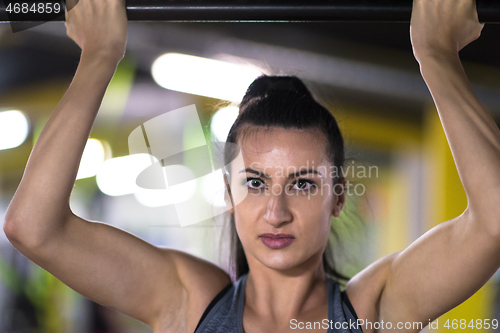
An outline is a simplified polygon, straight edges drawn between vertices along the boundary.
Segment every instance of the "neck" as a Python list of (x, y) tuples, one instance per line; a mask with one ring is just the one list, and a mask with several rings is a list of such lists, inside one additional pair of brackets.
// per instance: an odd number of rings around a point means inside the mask
[(265, 266), (254, 258), (248, 258), (250, 270), (248, 274), (245, 291), (245, 305), (261, 318), (265, 317), (277, 323), (287, 323), (293, 318), (298, 318), (327, 304), (326, 279), (322, 261), (322, 255), (316, 256), (298, 267), (286, 270), (277, 270)]

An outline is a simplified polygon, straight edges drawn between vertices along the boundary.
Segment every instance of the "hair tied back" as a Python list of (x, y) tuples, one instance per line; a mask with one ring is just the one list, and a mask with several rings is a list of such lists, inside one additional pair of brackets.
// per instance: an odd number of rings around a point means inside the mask
[(296, 93), (298, 92), (298, 88), (295, 86), (291, 80), (286, 80), (282, 79), (284, 80), (278, 80), (274, 82), (268, 87), (268, 91), (279, 90), (281, 90), (292, 91)]

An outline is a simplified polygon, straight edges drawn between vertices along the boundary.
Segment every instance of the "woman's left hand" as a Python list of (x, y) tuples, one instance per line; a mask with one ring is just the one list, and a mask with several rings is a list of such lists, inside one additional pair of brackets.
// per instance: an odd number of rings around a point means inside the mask
[(427, 56), (450, 55), (457, 55), (461, 49), (479, 37), (484, 26), (484, 24), (479, 23), (475, 0), (414, 0), (410, 28), (410, 35), (415, 57), (419, 63), (422, 58)]

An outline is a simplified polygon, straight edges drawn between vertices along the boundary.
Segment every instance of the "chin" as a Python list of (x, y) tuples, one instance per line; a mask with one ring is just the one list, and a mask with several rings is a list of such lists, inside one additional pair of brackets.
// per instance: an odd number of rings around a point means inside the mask
[[(265, 266), (272, 269), (279, 270), (288, 270), (296, 267), (303, 263), (302, 258), (296, 254), (291, 251), (287, 253), (285, 251), (268, 250), (272, 252), (270, 253), (267, 251), (261, 254), (257, 259)], [(272, 253), (274, 251), (277, 253)]]

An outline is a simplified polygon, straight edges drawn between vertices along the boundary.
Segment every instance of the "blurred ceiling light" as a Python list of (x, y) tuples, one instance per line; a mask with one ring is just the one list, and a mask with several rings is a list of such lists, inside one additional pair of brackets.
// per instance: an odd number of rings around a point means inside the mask
[[(143, 205), (149, 207), (157, 207), (184, 202), (191, 198), (194, 194), (197, 187), (195, 179), (191, 181), (171, 186), (166, 189), (146, 189), (138, 186), (136, 182), (138, 176), (146, 169), (154, 164), (159, 163), (157, 158), (148, 154), (134, 154), (127, 156), (114, 158), (104, 161), (96, 177), (98, 187), (104, 193), (110, 196), (118, 196), (130, 194), (134, 194), (135, 198)], [(191, 179), (195, 178), (194, 173), (187, 167), (180, 165), (170, 165), (165, 167), (174, 170), (169, 170), (169, 174), (175, 173), (186, 179)], [(164, 179), (158, 179), (158, 181), (164, 181)]]
[(86, 144), (83, 153), (78, 171), (76, 179), (81, 179), (95, 176), (99, 170), (103, 163), (105, 159), (105, 150), (103, 145), (100, 140), (94, 139), (89, 139)]
[(28, 120), (24, 114), (21, 111), (14, 110), (8, 111), (0, 112), (0, 150), (8, 149), (17, 147), (21, 145), (25, 140), (28, 134), (29, 129)]
[(225, 142), (227, 139), (230, 130), (235, 121), (238, 116), (239, 112), (239, 107), (230, 106), (217, 111), (212, 118), (211, 125), (211, 130), (216, 139), (221, 142)]
[(147, 154), (135, 154), (122, 157), (113, 158), (105, 161), (102, 165), (96, 176), (97, 185), (102, 192), (110, 196), (117, 196), (135, 193), (139, 188), (136, 183), (136, 179), (141, 172), (158, 161), (154, 156)]
[(256, 67), (249, 65), (244, 65), (188, 55), (175, 53), (167, 53), (156, 59), (152, 66), (152, 75), (157, 84), (165, 88), (173, 90), (225, 100), (236, 102), (240, 102), (248, 87), (253, 81), (257, 77), (263, 73)]
[(163, 168), (171, 169), (166, 174), (172, 175), (170, 174), (182, 175), (182, 179), (191, 179), (193, 180), (170, 186), (166, 189), (146, 189), (138, 187), (138, 188), (134, 195), (138, 202), (147, 207), (157, 207), (180, 203), (189, 200), (195, 193), (197, 186), (197, 180), (192, 170), (185, 166), (181, 165), (170, 165)]

